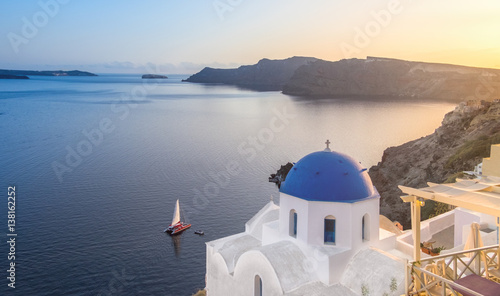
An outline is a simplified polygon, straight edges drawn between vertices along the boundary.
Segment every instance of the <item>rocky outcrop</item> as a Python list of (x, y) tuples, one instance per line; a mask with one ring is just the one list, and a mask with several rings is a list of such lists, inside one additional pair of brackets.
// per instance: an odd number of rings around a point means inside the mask
[(144, 74), (143, 76), (142, 74), (142, 79), (167, 79), (168, 77), (163, 75), (153, 74)]
[(399, 197), (404, 194), (396, 186), (401, 185), (417, 188), (426, 187), (428, 182), (442, 183), (450, 179), (458, 173), (464, 170), (473, 170), (474, 166), (481, 162), (483, 157), (489, 156), (491, 144), (500, 143), (500, 102), (496, 101), (492, 102), (484, 102), (470, 101), (466, 103), (461, 103), (456, 109), (445, 116), (441, 126), (432, 134), (396, 147), (391, 147), (385, 150), (381, 162), (370, 168), (369, 173), (374, 184), (381, 195), (381, 214), (392, 220), (397, 220), (407, 227), (410, 223), (410, 209), (408, 204), (404, 204)]
[(272, 182), (277, 184), (278, 188), (280, 188), (281, 184), (281, 183), (285, 181), (287, 175), (293, 166), (293, 164), (289, 162), (285, 165), (281, 165), (280, 169), (278, 170), (277, 170), (276, 174), (271, 174), (269, 178), (269, 182)]
[(194, 74), (184, 81), (202, 83), (214, 83), (235, 85), (246, 88), (257, 90), (282, 90), (283, 85), (289, 80), (297, 69), (302, 66), (317, 60), (318, 59), (307, 57), (293, 57), (282, 60), (276, 60), (262, 59), (257, 64), (253, 65), (242, 66), (236, 69), (216, 69), (207, 67), (198, 73)]
[(98, 75), (88, 72), (76, 70), (68, 71), (59, 70), (55, 71), (43, 71), (21, 70), (8, 70), (0, 69), (0, 75), (14, 75), (19, 76), (17, 75), (34, 76), (96, 76)]
[(366, 96), (401, 97), (430, 99), (451, 100), (460, 102), (473, 98), (481, 100), (492, 100), (500, 97), (500, 70), (496, 69), (477, 68), (445, 64), (428, 63), (382, 58), (369, 57), (365, 59), (349, 59), (332, 62), (321, 60), (299, 67), (283, 88), (283, 93), (292, 95), (307, 96)]

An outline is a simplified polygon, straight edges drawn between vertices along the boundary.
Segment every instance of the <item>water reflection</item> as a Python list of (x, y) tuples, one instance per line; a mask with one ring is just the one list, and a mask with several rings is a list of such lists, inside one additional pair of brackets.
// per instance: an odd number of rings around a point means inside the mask
[(176, 257), (180, 257), (181, 245), (181, 235), (183, 234), (176, 234), (178, 235), (173, 235), (171, 236), (172, 242), (174, 248), (174, 252), (176, 256)]

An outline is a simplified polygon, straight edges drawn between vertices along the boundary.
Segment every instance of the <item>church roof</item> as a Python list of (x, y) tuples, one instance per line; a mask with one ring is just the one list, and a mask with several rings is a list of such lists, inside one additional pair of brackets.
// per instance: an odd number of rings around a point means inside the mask
[(284, 240), (255, 249), (267, 258), (274, 270), (282, 288), (285, 293), (293, 290), (314, 280), (315, 276), (311, 271), (311, 259), (304, 254), (297, 245), (290, 241)]
[(336, 152), (331, 152), (328, 148), (323, 151), (314, 152), (305, 156), (294, 165), (281, 185), (280, 192), (310, 201), (344, 202), (351, 203), (371, 198), (379, 197), (366, 170), (355, 160), (349, 156)]

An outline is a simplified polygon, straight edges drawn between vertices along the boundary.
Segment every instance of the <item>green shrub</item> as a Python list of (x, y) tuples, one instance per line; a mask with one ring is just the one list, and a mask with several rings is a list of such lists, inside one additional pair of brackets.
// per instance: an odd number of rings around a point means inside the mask
[(429, 218), (431, 218), (445, 213), (449, 211), (450, 210), (450, 206), (448, 204), (439, 202), (436, 202), (433, 211), (429, 216)]
[(455, 183), (457, 178), (463, 178), (465, 174), (463, 172), (459, 172), (449, 176), (444, 182), (445, 183)]
[(458, 162), (464, 162), (477, 157), (489, 157), (491, 145), (500, 143), (500, 132), (489, 137), (484, 135), (479, 137), (475, 140), (465, 142), (457, 151), (457, 152), (448, 159), (445, 165), (445, 168), (451, 168), (455, 166)]

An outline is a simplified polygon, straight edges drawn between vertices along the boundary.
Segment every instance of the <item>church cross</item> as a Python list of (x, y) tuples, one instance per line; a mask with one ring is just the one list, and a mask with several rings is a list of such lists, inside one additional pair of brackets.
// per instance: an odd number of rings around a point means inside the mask
[(328, 146), (325, 148), (329, 149), (329, 145), (331, 142), (327, 139), (328, 140), (324, 143)]

